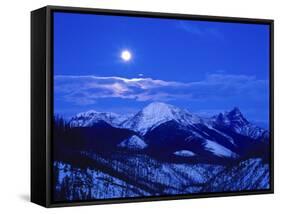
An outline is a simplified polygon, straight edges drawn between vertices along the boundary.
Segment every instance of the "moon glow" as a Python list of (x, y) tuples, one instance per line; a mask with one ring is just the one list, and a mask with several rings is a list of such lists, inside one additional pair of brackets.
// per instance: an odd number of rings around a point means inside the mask
[(131, 52), (127, 50), (123, 50), (121, 53), (121, 56), (120, 56), (122, 60), (127, 62), (131, 60), (132, 56)]

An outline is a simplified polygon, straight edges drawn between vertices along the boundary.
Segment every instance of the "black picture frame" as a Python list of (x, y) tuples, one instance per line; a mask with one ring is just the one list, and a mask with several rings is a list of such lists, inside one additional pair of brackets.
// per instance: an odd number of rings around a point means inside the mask
[[(45, 207), (54, 207), (84, 205), (136, 202), (167, 200), (198, 198), (234, 196), (274, 193), (274, 74), (274, 21), (267, 19), (258, 19), (230, 17), (210, 16), (194, 15), (165, 13), (132, 11), (100, 9), (54, 6), (47, 6), (31, 12), (31, 201)], [(110, 199), (91, 201), (76, 201), (57, 203), (52, 200), (52, 172), (51, 168), (52, 162), (52, 129), (53, 107), (53, 18), (52, 14), (56, 11), (78, 13), (99, 14), (121, 16), (146, 17), (164, 18), (168, 19), (197, 20), (220, 22), (231, 22), (255, 24), (266, 24), (270, 26), (270, 71), (269, 75), (270, 85), (270, 144), (270, 189), (266, 190), (235, 192), (207, 193), (203, 193), (188, 195), (161, 196), (137, 198), (126, 198)]]

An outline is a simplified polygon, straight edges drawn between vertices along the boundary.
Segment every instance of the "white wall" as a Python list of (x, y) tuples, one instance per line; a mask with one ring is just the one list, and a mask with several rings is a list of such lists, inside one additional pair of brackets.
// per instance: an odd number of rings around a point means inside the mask
[[(280, 169), (281, 153), (279, 141), (281, 140), (280, 121), (280, 97), (278, 92), (281, 91), (280, 60), (281, 17), (279, 0), (237, 0), (233, 1), (219, 0), (136, 0), (56, 0), (7, 0), (1, 1), (0, 38), (0, 98), (1, 102), (0, 107), (0, 146), (0, 212), (24, 212), (35, 213), (39, 212), (46, 213), (124, 213), (177, 213), (215, 213), (269, 213), (281, 208), (280, 181)], [(30, 90), (30, 11), (46, 5), (56, 5), (90, 7), (117, 9), (140, 10), (195, 14), (275, 19), (275, 131), (275, 155), (275, 195), (248, 196), (170, 201), (125, 204), (117, 205), (105, 205), (56, 209), (44, 209), (29, 202), (29, 181), (30, 127)]]

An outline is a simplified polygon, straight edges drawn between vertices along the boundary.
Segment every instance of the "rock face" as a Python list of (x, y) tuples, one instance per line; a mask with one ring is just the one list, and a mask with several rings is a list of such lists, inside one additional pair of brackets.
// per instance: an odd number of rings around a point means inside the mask
[(249, 190), (268, 189), (270, 181), (269, 172), (268, 152), (269, 132), (251, 123), (246, 119), (238, 108), (214, 116), (208, 119), (200, 117), (186, 110), (164, 103), (154, 102), (145, 107), (132, 116), (122, 115), (106, 112), (98, 112), (93, 110), (78, 114), (67, 121), (54, 123), (54, 177), (55, 185), (54, 189), (55, 200), (73, 200), (102, 199), (126, 197), (133, 197), (176, 194), (186, 194), (210, 192), (237, 191)]

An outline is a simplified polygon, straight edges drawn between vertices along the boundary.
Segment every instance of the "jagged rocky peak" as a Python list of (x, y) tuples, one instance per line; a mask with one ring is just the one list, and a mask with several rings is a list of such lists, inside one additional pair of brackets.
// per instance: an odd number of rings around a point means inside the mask
[(231, 111), (227, 112), (226, 116), (230, 119), (234, 119), (233, 120), (237, 119), (241, 119), (245, 122), (248, 122), (243, 115), (238, 107), (234, 107)]
[(213, 122), (213, 123), (216, 127), (219, 126), (223, 126), (228, 128), (233, 131), (234, 131), (239, 134), (250, 137), (254, 139), (258, 139), (262, 138), (267, 140), (268, 136), (268, 131), (261, 128), (249, 122), (243, 115), (238, 107), (236, 107), (231, 110), (217, 115), (212, 118)]
[(217, 115), (213, 117), (213, 120), (218, 123), (226, 125), (232, 125), (234, 124), (242, 126), (249, 124), (249, 122), (245, 118), (238, 107), (234, 107), (231, 111), (223, 112), (225, 113), (220, 113)]
[(229, 113), (236, 115), (242, 115), (242, 114), (239, 108), (238, 107), (234, 107)]

